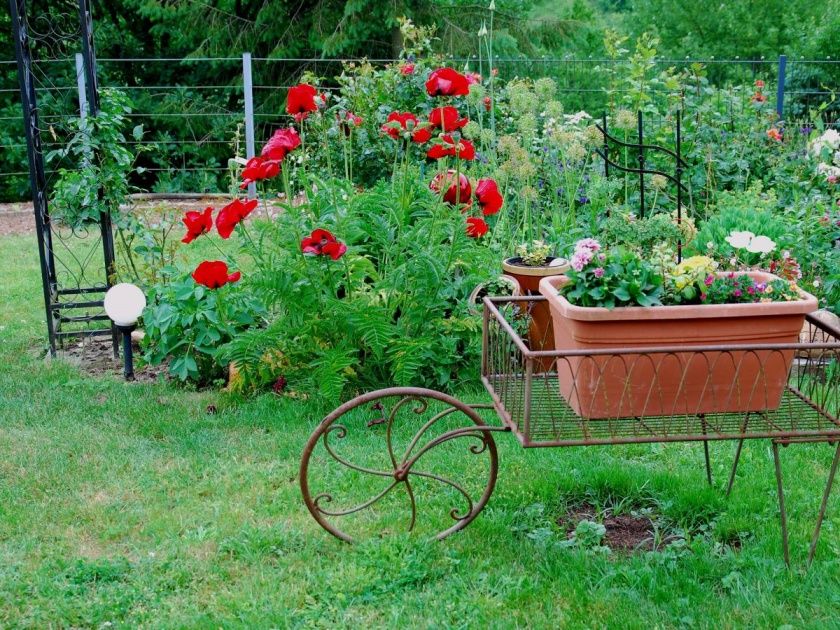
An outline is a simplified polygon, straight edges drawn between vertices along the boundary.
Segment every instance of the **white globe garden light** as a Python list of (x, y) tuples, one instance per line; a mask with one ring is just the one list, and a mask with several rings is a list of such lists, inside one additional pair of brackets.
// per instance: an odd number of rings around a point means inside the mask
[(107, 292), (104, 299), (104, 308), (107, 315), (123, 334), (124, 362), (124, 373), (126, 380), (134, 380), (133, 363), (133, 356), (131, 342), (131, 333), (134, 329), (138, 320), (146, 305), (146, 300), (145, 296), (140, 288), (130, 283), (120, 283), (110, 288)]

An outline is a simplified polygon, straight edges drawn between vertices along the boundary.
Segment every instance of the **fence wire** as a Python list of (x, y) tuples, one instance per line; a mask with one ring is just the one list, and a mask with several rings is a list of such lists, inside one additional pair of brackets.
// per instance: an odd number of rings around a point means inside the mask
[[(227, 184), (224, 176), (231, 155), (245, 155), (246, 135), (245, 101), (248, 97), (243, 78), (243, 56), (221, 57), (154, 58), (99, 58), (97, 70), (101, 90), (111, 88), (125, 91), (136, 105), (130, 120), (146, 129), (143, 141), (127, 139), (127, 145), (141, 144), (150, 149), (140, 160), (143, 171), (135, 185), (156, 192), (219, 192)], [(749, 90), (757, 79), (765, 81), (765, 93), (772, 102), (782, 96), (782, 119), (804, 118), (819, 105), (831, 101), (840, 86), (840, 60), (787, 59), (784, 74), (780, 74), (780, 59), (658, 59), (651, 70), (651, 79), (665, 69), (692, 74), (700, 65), (707, 84), (719, 87), (743, 85)], [(589, 58), (499, 58), (493, 61), (501, 79), (551, 77), (557, 84), (559, 96), (567, 111), (586, 110), (596, 116), (606, 109), (612, 97), (619, 100), (630, 88), (613, 86), (630, 69), (628, 60)], [(283, 110), (285, 93), (303, 71), (327, 77), (338, 75), (346, 64), (367, 62), (379, 67), (398, 62), (394, 59), (340, 59), (251, 57), (254, 137), (258, 146), (277, 126), (290, 120)], [(0, 201), (25, 200), (29, 195), (28, 168), (19, 96), (13, 61), (0, 61), (0, 115), (3, 155), (0, 159)], [(41, 120), (48, 131), (44, 134), (45, 153), (63, 146), (68, 122), (79, 115), (78, 88), (74, 57), (44, 60), (36, 65), (44, 78), (38, 91)], [(142, 85), (136, 79), (138, 67), (147, 71), (151, 64), (172, 73), (172, 68), (181, 68), (186, 80)], [(211, 84), (189, 84), (189, 69), (196, 64), (212, 65), (219, 78)], [(477, 58), (449, 58), (451, 65), (479, 70)], [(657, 97), (669, 91), (653, 79), (646, 88)], [(723, 93), (717, 89), (708, 96), (723, 108)], [(51, 173), (63, 165), (52, 162), (46, 166)], [(836, 109), (828, 120), (836, 125)]]

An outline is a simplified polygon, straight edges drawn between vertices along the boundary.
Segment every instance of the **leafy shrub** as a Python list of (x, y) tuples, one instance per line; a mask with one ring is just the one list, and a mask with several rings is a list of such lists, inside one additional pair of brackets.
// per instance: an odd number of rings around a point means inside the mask
[(734, 231), (747, 231), (769, 237), (782, 249), (790, 248), (794, 243), (790, 230), (783, 217), (777, 214), (778, 201), (773, 191), (763, 192), (760, 186), (755, 186), (744, 192), (720, 192), (717, 202), (715, 212), (703, 223), (689, 249), (693, 253), (709, 255), (721, 262), (727, 262), (736, 255), (736, 251), (725, 239)]

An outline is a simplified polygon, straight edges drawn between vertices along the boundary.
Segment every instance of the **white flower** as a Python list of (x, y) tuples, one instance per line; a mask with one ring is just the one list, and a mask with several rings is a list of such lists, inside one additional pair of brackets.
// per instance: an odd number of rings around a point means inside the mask
[(840, 132), (834, 129), (828, 129), (818, 138), (811, 143), (811, 150), (814, 155), (819, 157), (822, 153), (824, 148), (832, 152), (840, 149)]
[(751, 240), (746, 247), (747, 251), (754, 253), (766, 254), (774, 250), (776, 246), (776, 243), (768, 237), (763, 235), (761, 236), (757, 236)]
[(755, 236), (755, 234), (749, 231), (732, 231), (725, 239), (733, 248), (743, 248), (747, 247)]
[(585, 111), (580, 111), (572, 115), (564, 115), (566, 122), (571, 125), (578, 125), (584, 120), (593, 118)]
[(708, 250), (712, 250), (715, 249), (715, 245), (713, 241), (709, 241), (708, 243), (707, 241), (706, 247)]

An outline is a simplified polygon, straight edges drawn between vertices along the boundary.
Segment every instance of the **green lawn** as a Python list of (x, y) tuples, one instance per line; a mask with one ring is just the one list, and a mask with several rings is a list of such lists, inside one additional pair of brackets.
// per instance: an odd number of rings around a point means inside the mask
[[(834, 490), (815, 566), (804, 574), (804, 556), (833, 450), (825, 445), (796, 445), (782, 451), (795, 569), (788, 572), (782, 560), (771, 449), (762, 441), (746, 445), (733, 496), (727, 501), (721, 491), (735, 445), (712, 444), (716, 489), (705, 486), (701, 445), (680, 445), (523, 451), (509, 435), (497, 435), (501, 465), (499, 482), (487, 508), (468, 529), (438, 544), (421, 535), (375, 538), (351, 547), (322, 532), (305, 510), (298, 487), (298, 463), (303, 445), (324, 412), (313, 404), (268, 395), (241, 401), (217, 392), (192, 393), (170, 385), (126, 384), (115, 378), (93, 380), (67, 364), (42, 360), (44, 325), (34, 236), (0, 238), (0, 340), (0, 627), (136, 627), (581, 627), (662, 628), (679, 627), (840, 628), (840, 490)], [(621, 510), (651, 508), (668, 533), (680, 535), (680, 543), (658, 552), (602, 554), (561, 547), (565, 534), (555, 523), (567, 506), (584, 500)], [(379, 445), (376, 432), (369, 432), (355, 444), (361, 455)], [(463, 457), (445, 461), (456, 473)], [(405, 511), (394, 524), (405, 525)]]

